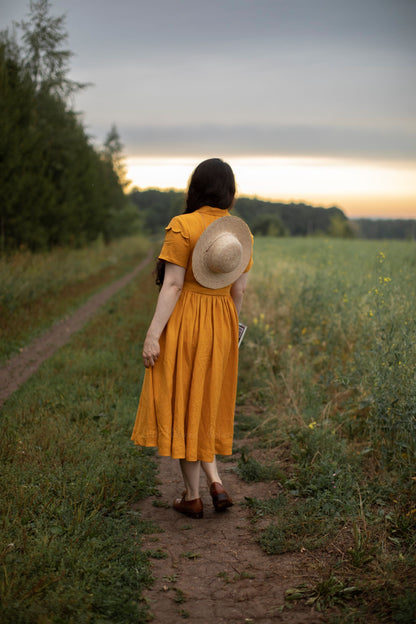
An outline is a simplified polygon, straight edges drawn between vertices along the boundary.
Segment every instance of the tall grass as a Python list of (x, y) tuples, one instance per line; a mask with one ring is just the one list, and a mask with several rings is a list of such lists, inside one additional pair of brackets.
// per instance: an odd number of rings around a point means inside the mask
[(84, 622), (145, 622), (147, 610), (140, 600), (141, 589), (151, 581), (147, 558), (140, 548), (142, 533), (149, 529), (131, 505), (154, 489), (154, 465), (149, 450), (141, 451), (131, 443), (130, 438), (143, 373), (139, 355), (139, 343), (154, 302), (154, 288), (150, 278), (136, 278), (134, 282), (109, 303), (95, 319), (65, 347), (41, 367), (38, 373), (5, 404), (2, 414), (1, 478), (0, 621), (10, 623), (61, 622), (78, 624)]
[[(399, 463), (401, 471), (411, 471), (416, 459), (416, 387), (414, 373), (416, 365), (416, 321), (414, 311), (416, 304), (416, 248), (413, 243), (349, 241), (260, 239), (256, 241), (256, 262), (244, 311), (245, 318), (250, 327), (243, 355), (248, 366), (255, 360), (263, 373), (250, 391), (273, 399), (275, 384), (282, 388), (291, 412), (307, 425), (323, 423), (330, 416), (339, 420), (345, 433), (362, 428), (373, 448), (379, 450), (381, 461)], [(281, 405), (281, 391), (275, 406)]]
[[(350, 552), (344, 556), (366, 566), (390, 564), (390, 579), (380, 575), (371, 581), (383, 592), (386, 605), (393, 604), (393, 594), (416, 580), (410, 571), (415, 560), (416, 536), (416, 319), (416, 247), (413, 242), (352, 241), (317, 239), (257, 239), (255, 243), (255, 263), (242, 315), (249, 328), (241, 351), (239, 402), (254, 405), (258, 416), (244, 431), (244, 437), (256, 438), (262, 446), (276, 450), (277, 468), (285, 467), (286, 476), (281, 479), (285, 489), (285, 502), (272, 511), (274, 502), (249, 501), (254, 514), (268, 515), (271, 520), (259, 539), (264, 548), (271, 553), (299, 548), (300, 543), (310, 548), (322, 546), (322, 536), (332, 537), (346, 525), (350, 527)], [(244, 423), (247, 404), (237, 422), (237, 427)], [(239, 471), (244, 474), (246, 457), (240, 460)]]
[(22, 251), (9, 256), (0, 257), (0, 358), (7, 358), (26, 344), (35, 335), (78, 305), (88, 296), (108, 282), (115, 279), (135, 266), (145, 254), (150, 243), (140, 235), (116, 240), (106, 246), (101, 239), (88, 247), (81, 249), (57, 249), (50, 253), (34, 253)]
[(148, 244), (142, 237), (134, 236), (116, 240), (106, 245), (101, 239), (87, 247), (79, 249), (61, 248), (48, 253), (34, 253), (27, 251), (19, 252), (9, 256), (0, 256), (0, 305), (13, 309), (51, 292), (55, 293), (69, 284), (77, 284), (105, 269), (114, 268), (136, 257), (146, 249)]

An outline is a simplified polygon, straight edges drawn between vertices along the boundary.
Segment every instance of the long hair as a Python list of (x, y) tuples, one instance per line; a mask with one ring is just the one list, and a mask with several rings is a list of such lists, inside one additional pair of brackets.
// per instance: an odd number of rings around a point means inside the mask
[(225, 162), (218, 158), (213, 158), (204, 161), (199, 164), (194, 171), (190, 179), (186, 200), (186, 206), (185, 213), (191, 213), (203, 206), (210, 206), (226, 210), (232, 206), (236, 190), (234, 174), (230, 166)]
[(155, 278), (155, 282), (159, 289), (162, 287), (164, 279), (165, 271), (165, 261), (163, 260), (158, 259), (156, 263), (156, 266), (154, 271), (153, 274)]
[[(218, 158), (212, 158), (204, 161), (199, 164), (194, 171), (190, 179), (186, 199), (186, 206), (184, 214), (193, 212), (204, 206), (209, 206), (227, 210), (232, 206), (236, 190), (234, 174), (230, 166), (225, 162)], [(165, 269), (165, 264), (163, 260), (158, 260), (156, 265), (155, 274), (155, 280), (160, 289), (163, 284)]]

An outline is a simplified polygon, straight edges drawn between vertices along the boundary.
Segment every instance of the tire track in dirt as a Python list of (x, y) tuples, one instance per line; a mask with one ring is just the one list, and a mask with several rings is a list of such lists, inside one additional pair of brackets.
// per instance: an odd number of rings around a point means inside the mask
[(150, 607), (150, 621), (163, 624), (185, 622), (192, 624), (266, 624), (280, 622), (291, 624), (316, 624), (323, 621), (317, 612), (303, 604), (295, 604), (292, 609), (282, 609), (286, 590), (311, 579), (308, 569), (312, 562), (307, 552), (302, 552), (271, 556), (266, 554), (256, 542), (248, 511), (242, 504), (246, 497), (270, 497), (281, 489), (277, 482), (248, 484), (241, 481), (233, 470), (235, 462), (220, 465), (225, 487), (234, 500), (234, 507), (220, 514), (214, 511), (205, 480), (201, 492), (204, 505), (204, 518), (195, 520), (178, 513), (171, 506), (173, 499), (181, 495), (183, 488), (178, 461), (158, 456), (159, 480), (159, 494), (134, 504), (133, 508), (140, 513), (142, 518), (154, 522), (164, 532), (142, 536), (142, 549), (154, 552), (157, 558), (151, 558), (154, 582), (151, 588), (144, 591), (144, 599)]
[(17, 354), (0, 367), (0, 406), (24, 383), (35, 373), (43, 362), (50, 357), (61, 347), (68, 342), (72, 335), (83, 327), (92, 316), (113, 296), (125, 286), (151, 261), (154, 250), (150, 249), (146, 257), (131, 271), (94, 295), (72, 315), (64, 318), (53, 325), (50, 329), (26, 346)]

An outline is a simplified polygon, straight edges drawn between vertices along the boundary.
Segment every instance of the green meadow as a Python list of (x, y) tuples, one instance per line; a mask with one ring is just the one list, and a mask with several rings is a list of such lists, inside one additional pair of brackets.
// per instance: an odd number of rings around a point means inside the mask
[(118, 278), (134, 267), (146, 254), (150, 244), (144, 237), (131, 236), (105, 244), (101, 238), (88, 247), (78, 249), (58, 248), (46, 253), (33, 253), (27, 250), (0, 257), (0, 361), (7, 359), (55, 321), (72, 312), (90, 296), (108, 283)]
[[(2, 411), (1, 476), (1, 621), (13, 623), (54, 622), (130, 622), (145, 621), (145, 609), (139, 602), (141, 589), (151, 581), (147, 557), (140, 550), (141, 535), (154, 528), (144, 524), (130, 505), (153, 491), (155, 468), (148, 451), (137, 450), (129, 439), (139, 394), (142, 374), (140, 342), (154, 303), (152, 279), (147, 267), (133, 282), (111, 300), (83, 330), (41, 367), (37, 374), (7, 401)], [(74, 262), (71, 281), (78, 284), (82, 265), (78, 251), (64, 257), (69, 267), (71, 256)], [(90, 270), (88, 289), (96, 289), (96, 273), (102, 274), (102, 260), (98, 260), (93, 272), (86, 253), (86, 271)], [(142, 258), (148, 246), (142, 239), (136, 239), (129, 269), (133, 268), (137, 257)], [(31, 270), (38, 277), (43, 270), (50, 274), (51, 266), (42, 256), (38, 267), (33, 257)], [(38, 278), (35, 285), (44, 296), (43, 280)], [(68, 309), (72, 308), (74, 301), (70, 296), (66, 301)], [(83, 285), (87, 285), (88, 275), (83, 275)]]
[[(321, 239), (257, 239), (255, 243), (255, 263), (244, 307), (243, 320), (250, 326), (241, 353), (237, 434), (248, 443), (239, 456), (239, 475), (250, 480), (278, 479), (283, 486), (279, 498), (248, 500), (254, 526), (261, 518), (261, 528), (256, 529), (261, 547), (270, 554), (317, 549), (326, 554), (312, 586), (294, 588), (287, 600), (302, 599), (322, 610), (331, 607), (343, 608), (339, 621), (382, 621), (413, 622), (416, 615), (416, 377), (416, 248), (415, 243)], [(261, 449), (268, 462), (258, 460)]]
[[(385, 622), (413, 623), (416, 612), (415, 538), (416, 534), (416, 320), (416, 245), (411, 242), (377, 242), (315, 238), (256, 238), (254, 262), (241, 318), (249, 327), (241, 349), (236, 424), (238, 475), (248, 481), (277, 480), (281, 486), (278, 497), (245, 500), (258, 544), (271, 556), (303, 550), (317, 553), (314, 582), (288, 590), (284, 610), (300, 599), (317, 608), (328, 622)], [(141, 342), (154, 307), (157, 292), (149, 265), (132, 282), (101, 309), (97, 316), (10, 398), (2, 409), (0, 621), (18, 623), (146, 622), (147, 610), (139, 595), (151, 581), (148, 555), (141, 550), (141, 535), (158, 529), (143, 522), (131, 504), (155, 491), (155, 467), (151, 452), (136, 449), (129, 441), (142, 380)], [(0, 304), (19, 319), (18, 325), (8, 321), (3, 358), (21, 347), (57, 317), (68, 313), (91, 293), (133, 267), (145, 255), (149, 244), (138, 238), (119, 241), (113, 252), (101, 244), (84, 251), (59, 252), (59, 257), (17, 255), (0, 266), (1, 276), (15, 271), (15, 286), (2, 287)], [(36, 315), (23, 313), (33, 302)]]

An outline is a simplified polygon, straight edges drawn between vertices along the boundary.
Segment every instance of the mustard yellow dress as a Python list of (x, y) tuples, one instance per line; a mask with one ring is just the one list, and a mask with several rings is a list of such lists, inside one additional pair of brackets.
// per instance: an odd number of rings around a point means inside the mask
[[(203, 287), (195, 280), (192, 270), (192, 253), (198, 239), (206, 227), (215, 220), (230, 214), (226, 210), (205, 206), (194, 212), (174, 217), (166, 229), (165, 239), (159, 258), (186, 269), (183, 290), (171, 316), (160, 338), (160, 355), (154, 367), (146, 370), (132, 438), (135, 444), (148, 447), (158, 447), (159, 455), (192, 461), (200, 460), (212, 462), (215, 454), (228, 455), (232, 453), (234, 415), (237, 384), (238, 354), (238, 318), (234, 302), (230, 294), (230, 286), (214, 290)], [(251, 269), (252, 257), (246, 269)]]

